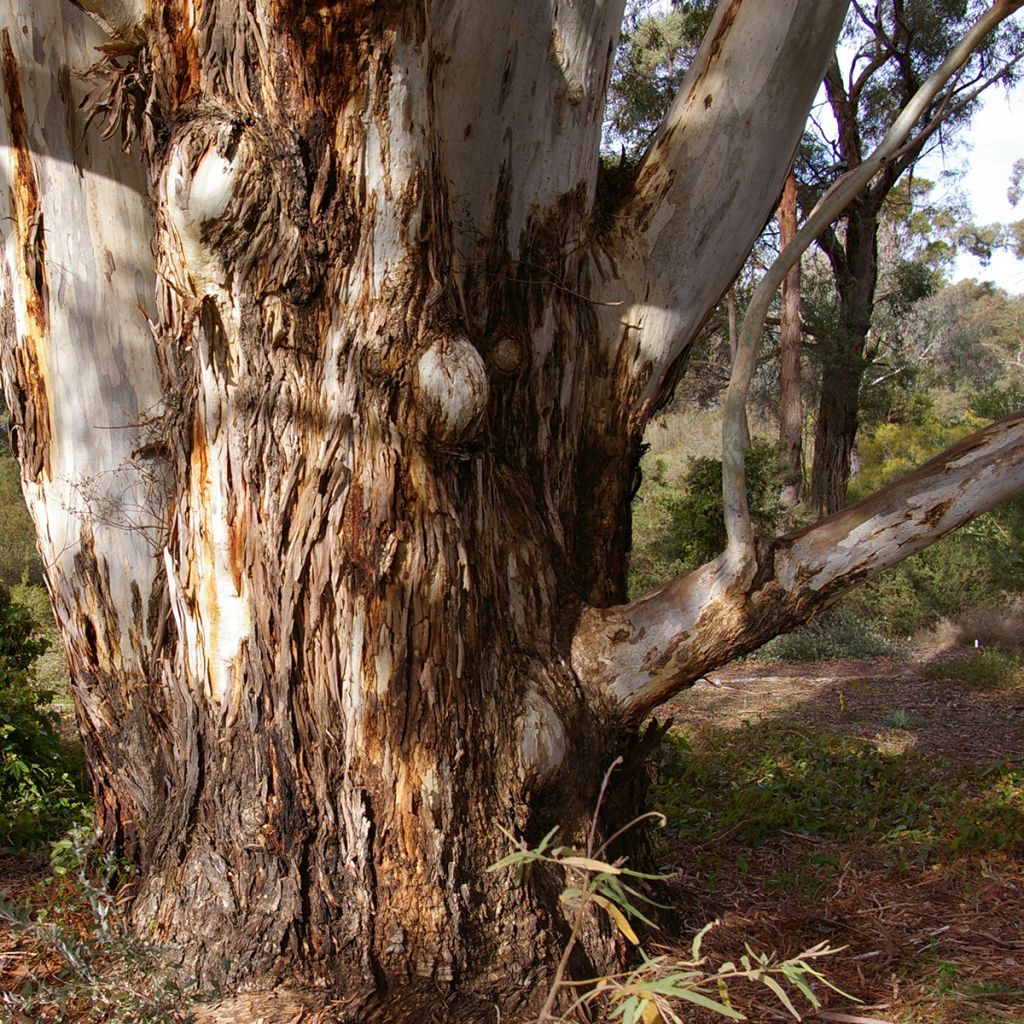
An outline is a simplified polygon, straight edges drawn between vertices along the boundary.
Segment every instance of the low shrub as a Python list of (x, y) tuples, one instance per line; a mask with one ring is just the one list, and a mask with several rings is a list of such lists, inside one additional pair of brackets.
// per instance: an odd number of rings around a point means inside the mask
[[(111, 854), (101, 852), (87, 826), (77, 826), (55, 845), (52, 861), (56, 875), (46, 886), (60, 895), (45, 906), (17, 905), (0, 897), (0, 917), (14, 937), (20, 957), (29, 969), (26, 979), (18, 988), (0, 993), (0, 1005), (18, 1013), (17, 1021), (75, 1021), (81, 1024), (185, 1024), (195, 1019), (190, 1009), (196, 997), (195, 985), (173, 966), (166, 951), (138, 939), (125, 919), (118, 902), (118, 891), (128, 879), (127, 865)], [(46, 970), (32, 972), (36, 963)]]
[[(630, 565), (630, 593), (636, 596), (674, 576), (687, 572), (714, 558), (724, 550), (726, 542), (722, 493), (722, 464), (718, 458), (690, 458), (679, 485), (670, 482), (665, 459), (658, 459), (633, 504), (633, 546)], [(774, 535), (781, 513), (779, 498), (784, 476), (779, 462), (778, 446), (757, 438), (746, 452), (746, 478), (751, 519), (757, 534)]]
[(51, 704), (53, 693), (36, 687), (32, 664), (49, 646), (27, 609), (12, 600), (9, 591), (0, 584), (0, 849), (31, 848), (66, 830), (88, 802), (81, 751), (77, 745), (60, 737), (59, 717)]
[(0, 448), (0, 520), (4, 525), (0, 535), (0, 583), (12, 586), (23, 580), (38, 584), (42, 582), (42, 567), (35, 545), (35, 532), (21, 493), (18, 465), (14, 458)]
[(830, 609), (802, 628), (774, 638), (751, 655), (751, 659), (765, 661), (797, 662), (847, 658), (906, 657), (906, 650), (878, 630), (869, 619), (858, 614), (842, 604)]
[(1012, 690), (1024, 686), (1024, 659), (1019, 652), (994, 649), (971, 654), (967, 657), (953, 661), (937, 662), (923, 667), (922, 672), (927, 678), (955, 680), (971, 688), (987, 690)]

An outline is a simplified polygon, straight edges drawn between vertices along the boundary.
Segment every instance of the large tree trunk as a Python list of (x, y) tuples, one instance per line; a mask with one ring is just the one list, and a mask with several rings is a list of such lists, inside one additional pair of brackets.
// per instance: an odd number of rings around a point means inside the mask
[[(112, 256), (96, 261), (130, 293), (122, 306), (85, 265), (107, 240), (103, 227), (67, 259), (54, 225), (75, 222), (46, 185), (62, 159), (89, 172), (69, 189), (105, 191), (104, 169), (85, 163), (74, 147), (98, 145), (69, 101), (65, 121), (45, 118), (32, 53), (54, 37), (53, 15), (8, 14), (4, 83), (14, 163), (11, 251), (26, 309), (7, 299), (18, 328), (5, 339), (18, 443), (33, 511), (57, 556), (49, 574), (100, 804), (100, 825), (142, 868), (133, 918), (156, 939), (178, 945), (202, 984), (345, 983), (416, 977), (507, 996), (530, 991), (561, 935), (539, 900), (484, 869), (508, 848), (500, 828), (535, 839), (557, 820), (569, 840), (581, 834), (603, 765), (631, 741), (567, 667), (563, 651), (581, 598), (622, 599), (630, 473), (610, 475), (598, 499), (568, 487), (581, 462), (629, 464), (624, 432), (588, 422), (586, 378), (595, 320), (585, 300), (587, 260), (574, 254), (591, 202), (597, 152), (542, 194), (518, 173), (492, 181), (491, 209), (474, 211), (491, 234), (455, 236), (446, 157), (436, 142), (449, 121), (461, 136), (488, 128), (489, 96), (452, 90), (430, 47), (450, 31), (454, 49), (471, 45), (439, 13), (433, 26), (413, 4), (306, 15), (285, 8), (256, 17), (234, 3), (166, 6), (149, 27), (152, 42), (105, 64), (99, 86), (147, 108), (139, 127), (155, 223), (149, 230), (141, 196), (133, 196), (134, 266)], [(599, 103), (566, 93), (560, 64), (541, 71), (542, 109), (598, 131)], [(95, 440), (76, 442), (76, 423), (110, 440), (104, 463), (85, 468)], [(612, 46), (616, 19), (605, 14), (585, 27), (602, 53)], [(73, 295), (125, 322), (76, 324)], [(85, 25), (60, 12), (78, 47), (72, 64), (86, 66)], [(101, 380), (87, 361), (110, 344), (113, 366)], [(155, 254), (156, 296), (133, 290)], [(40, 165), (34, 131), (65, 147)], [(599, 81), (606, 70), (577, 55), (584, 72)], [(51, 311), (70, 321), (53, 330)]]
[[(604, 627), (623, 616), (630, 502), (643, 427), (669, 391), (704, 316), (728, 285), (773, 206), (823, 69), (806, 56), (829, 53), (845, 12), (844, 0), (734, 0), (721, 6), (696, 64), (634, 183), (614, 197), (598, 191), (602, 104), (622, 3), (460, 2), (319, 5), (284, 2), (81, 0), (112, 32), (85, 106), (136, 144), (127, 157), (83, 124), (81, 69), (101, 35), (67, 3), (2, 0), (2, 222), (4, 226), (2, 361), (17, 450), (62, 635), (104, 835), (141, 869), (132, 915), (144, 934), (175, 945), (202, 983), (353, 994), (351, 1015), (368, 1020), (358, 994), (419, 980), (435, 1002), (453, 987), (482, 1001), (466, 1018), (479, 1021), (533, 1000), (565, 933), (549, 877), (518, 887), (484, 868), (506, 850), (503, 829), (532, 841), (557, 824), (568, 843), (584, 835), (604, 767), (626, 753), (609, 811), (636, 807), (642, 713), (743, 645), (728, 597), (772, 578), (694, 576), (683, 612), (708, 607), (684, 672), (661, 647), (616, 671), (615, 643), (639, 657), (639, 631)], [(808, 617), (842, 585), (817, 595), (812, 582), (758, 615), (749, 636)], [(1018, 461), (1017, 425), (984, 448), (988, 465)], [(392, 1012), (393, 1019), (429, 1020), (419, 995)]]

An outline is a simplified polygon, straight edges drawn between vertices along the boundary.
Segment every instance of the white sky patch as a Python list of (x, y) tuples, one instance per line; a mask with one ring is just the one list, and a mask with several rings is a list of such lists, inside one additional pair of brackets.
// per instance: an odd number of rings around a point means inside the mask
[[(996, 87), (991, 88), (982, 96), (982, 106), (963, 135), (964, 144), (947, 150), (946, 155), (936, 151), (919, 164), (917, 174), (934, 179), (944, 170), (964, 169), (965, 173), (959, 187), (967, 197), (977, 223), (1009, 222), (1024, 219), (1024, 201), (1014, 209), (1007, 196), (1014, 161), (1024, 158), (1024, 83), (1009, 91)], [(968, 254), (960, 254), (953, 275), (954, 281), (969, 278), (993, 282), (1015, 295), (1024, 293), (1024, 263), (1007, 252), (997, 252), (987, 267)]]

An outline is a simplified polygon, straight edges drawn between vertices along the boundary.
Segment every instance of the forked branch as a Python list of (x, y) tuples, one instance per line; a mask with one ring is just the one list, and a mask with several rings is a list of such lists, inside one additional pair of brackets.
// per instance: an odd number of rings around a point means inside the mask
[[(896, 159), (907, 145), (914, 147), (920, 139), (905, 144), (905, 139), (949, 81), (956, 75), (989, 33), (1008, 16), (1024, 5), (1024, 0), (1003, 0), (990, 8), (979, 18), (915, 94), (894, 122), (877, 148), (861, 163), (839, 178), (813, 209), (805, 223), (768, 269), (756, 287), (744, 318), (724, 408), (723, 439), (723, 499), (730, 560), (754, 562), (755, 546), (745, 490), (745, 452), (737, 440), (758, 355), (765, 321), (771, 301), (788, 272), (814, 240), (823, 234), (870, 181)], [(934, 119), (921, 134), (926, 137), (938, 127)]]
[(618, 707), (625, 722), (637, 724), (647, 713), (715, 667), (757, 648), (773, 636), (799, 626), (836, 601), (845, 591), (899, 562), (1024, 489), (1024, 413), (1017, 413), (968, 437), (907, 476), (853, 506), (800, 531), (758, 545), (756, 574), (752, 577), (724, 555), (626, 605), (605, 609), (588, 608), (581, 616), (572, 647), (573, 668), (588, 685)]

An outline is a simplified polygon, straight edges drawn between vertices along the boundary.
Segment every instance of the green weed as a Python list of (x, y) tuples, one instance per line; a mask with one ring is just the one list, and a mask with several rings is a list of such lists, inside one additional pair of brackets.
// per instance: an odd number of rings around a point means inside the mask
[[(630, 1024), (683, 1024), (688, 1010), (698, 1007), (734, 1021), (748, 1019), (733, 1006), (728, 987), (739, 979), (762, 984), (794, 1019), (801, 1020), (793, 999), (801, 996), (815, 1009), (821, 1006), (812, 986), (816, 981), (838, 991), (814, 966), (815, 962), (836, 952), (823, 942), (791, 958), (755, 952), (748, 944), (737, 962), (725, 962), (713, 968), (700, 951), (704, 937), (717, 921), (708, 925), (694, 937), (688, 954), (650, 956), (644, 951), (633, 925), (637, 921), (655, 927), (638, 907), (653, 904), (639, 886), (659, 878), (626, 868), (622, 860), (604, 861), (610, 843), (647, 818), (661, 816), (655, 813), (642, 815), (598, 845), (596, 824), (611, 771), (620, 763), (618, 758), (608, 770), (599, 796), (587, 845), (583, 852), (555, 844), (557, 829), (553, 829), (533, 849), (509, 835), (514, 850), (488, 870), (512, 869), (520, 883), (539, 865), (558, 872), (566, 881), (559, 899), (570, 911), (571, 930), (536, 1024), (558, 1024), (598, 1010), (599, 1019)], [(639, 962), (633, 969), (579, 981), (567, 979), (566, 971), (587, 916), (599, 913), (628, 942), (638, 949)]]
[(893, 864), (930, 863), (963, 853), (1015, 849), (1024, 844), (1024, 769), (1009, 763), (952, 769), (949, 763), (914, 752), (886, 753), (867, 740), (762, 722), (739, 730), (691, 729), (666, 741), (662, 748), (654, 803), (666, 816), (670, 833), (703, 847), (717, 836), (728, 836), (730, 843), (755, 845), (781, 834), (795, 834), (852, 843), (863, 842), (888, 851)]

